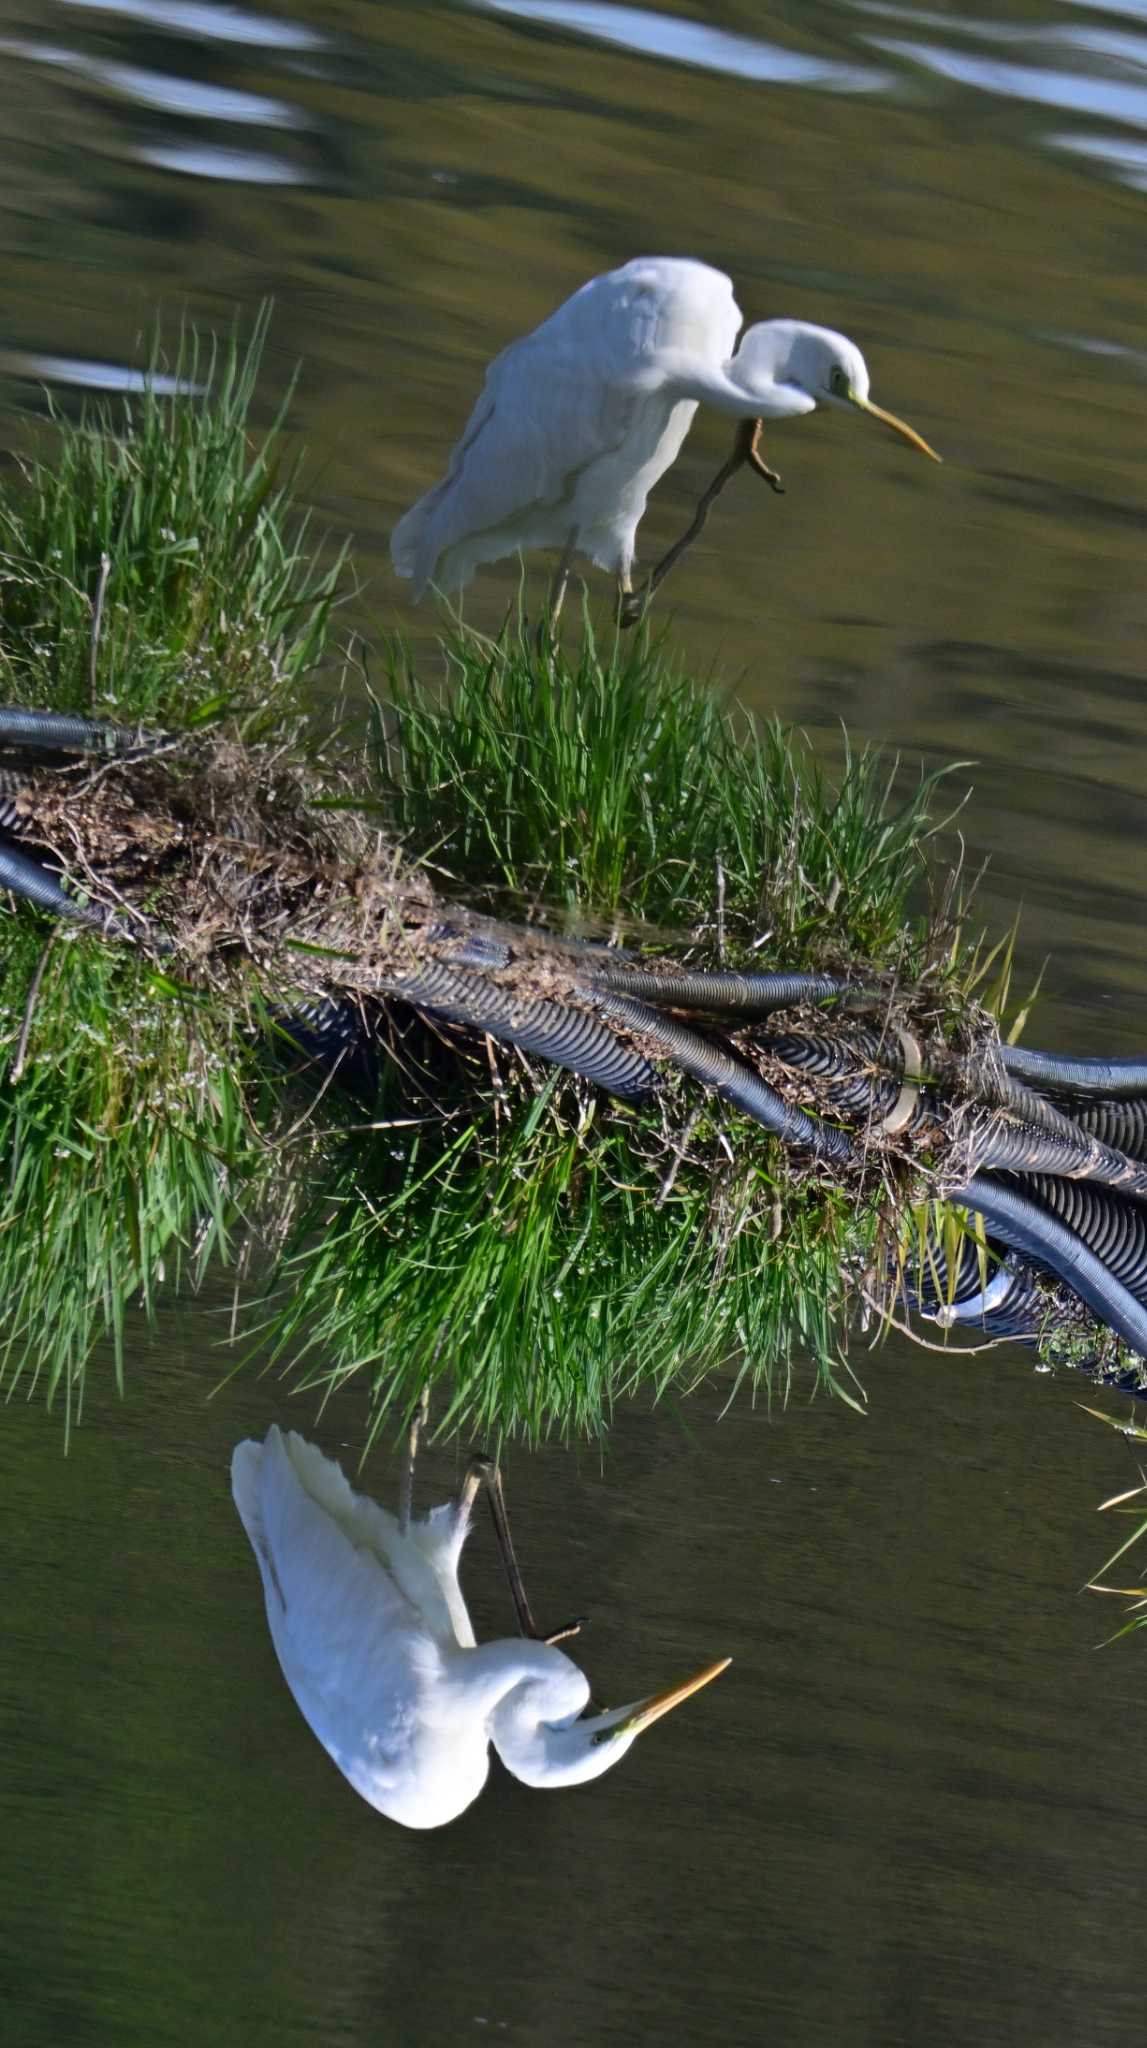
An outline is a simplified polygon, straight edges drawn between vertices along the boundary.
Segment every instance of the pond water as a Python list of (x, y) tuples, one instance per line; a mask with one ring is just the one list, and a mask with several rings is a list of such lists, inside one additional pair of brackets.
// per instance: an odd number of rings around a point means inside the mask
[[(479, 1805), (441, 1836), (407, 1836), (356, 1800), (303, 1727), (274, 1666), (252, 1562), (225, 1488), (232, 1441), (287, 1416), (351, 1456), (362, 1418), (352, 1401), (320, 1419), (252, 1376), (218, 1392), (220, 1305), (207, 1300), (135, 1332), (124, 1404), (101, 1370), (69, 1458), (38, 1406), (8, 1408), (1, 1436), (6, 1566), (0, 1924), (6, 2043), (678, 2042), (1124, 2044), (1143, 2038), (1134, 1882), (1145, 1834), (1132, 1727), (1145, 1690), (1139, 1639), (1094, 1653), (1110, 1614), (1076, 1590), (1117, 1538), (1091, 1511), (1135, 1476), (1123, 1446), (1074, 1406), (1085, 1387), (1036, 1375), (1018, 1349), (951, 1362), (891, 1343), (855, 1360), (870, 1394), (867, 1420), (830, 1404), (623, 1413), (607, 1453), (514, 1455), (510, 1497), (539, 1609), (592, 1614), (580, 1651), (605, 1698), (635, 1697), (726, 1651), (735, 1667), (593, 1789), (542, 1797), (497, 1774)], [(289, 424), (309, 453), (310, 492), (334, 533), (353, 532), (367, 579), (363, 619), (430, 640), (385, 561), (395, 514), (438, 473), (491, 355), (592, 273), (636, 253), (697, 253), (731, 272), (748, 319), (789, 312), (844, 328), (866, 349), (876, 398), (911, 420), (947, 457), (940, 471), (858, 421), (818, 416), (774, 435), (785, 499), (738, 478), (670, 593), (681, 655), (805, 728), (831, 761), (841, 724), (918, 762), (972, 761), (967, 858), (992, 861), (980, 904), (997, 926), (1021, 903), (1020, 984), (1051, 954), (1034, 1042), (1080, 1049), (1143, 1050), (1147, 457), (1143, 262), (1147, 217), (1147, 4), (912, 8), (880, 0), (655, 9), (584, 0), (253, 7), (183, 0), (7, 0), (3, 23), (0, 375), (11, 403), (132, 382), (158, 311), (221, 327), (275, 298), (266, 407), (302, 362)], [(649, 514), (646, 559), (677, 531), (726, 447), (726, 426), (701, 420)], [(508, 1627), (484, 1534), (470, 1569), (484, 1625)], [(508, 567), (473, 586), (470, 615), (493, 623), (515, 581)], [(454, 1459), (433, 1454), (428, 1491), (454, 1483)], [(394, 1476), (376, 1455), (366, 1481), (384, 1495)]]

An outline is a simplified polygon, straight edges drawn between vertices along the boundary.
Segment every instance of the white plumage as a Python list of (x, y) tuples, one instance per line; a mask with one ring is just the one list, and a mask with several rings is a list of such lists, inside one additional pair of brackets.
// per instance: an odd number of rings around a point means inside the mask
[(477, 1645), (457, 1576), (470, 1508), (451, 1502), (405, 1524), (350, 1487), (339, 1467), (298, 1435), (271, 1428), (264, 1443), (248, 1440), (237, 1445), (232, 1460), (232, 1494), (259, 1563), (272, 1639), (287, 1683), (308, 1724), (357, 1792), (380, 1812), (413, 1828), (431, 1828), (453, 1819), (473, 1801), (486, 1781), (491, 1740), (509, 1768), (529, 1785), (572, 1785), (595, 1777), (618, 1761), (644, 1727), (724, 1667), (716, 1665), (685, 1686), (634, 1706), (578, 1720), (590, 1697), (586, 1678), (563, 1652), (541, 1641), (509, 1640)]
[(603, 567), (626, 577), (633, 559), (635, 534), (650, 489), (675, 459), (696, 411), (696, 400), (679, 391), (673, 371), (694, 364), (716, 370), (731, 353), (742, 320), (729, 277), (699, 262), (677, 259), (638, 259), (586, 283), (536, 330), (503, 350), (488, 367), (484, 388), (442, 479), (401, 519), (392, 536), (392, 557), (398, 574), (413, 578), (417, 598), (432, 580), (448, 591), (464, 585), (477, 565), (531, 547), (564, 546), (575, 533), (577, 548)]
[(870, 404), (865, 362), (856, 345), (830, 330), (799, 321), (776, 320), (753, 326), (733, 353), (742, 318), (728, 276), (691, 258), (640, 258), (588, 282), (532, 333), (508, 346), (488, 367), (484, 388), (442, 479), (402, 517), (391, 536), (395, 571), (413, 581), (416, 599), (432, 581), (447, 592), (464, 586), (477, 566), (532, 547), (561, 547), (565, 566), (575, 550), (616, 575), (621, 591), (629, 591), (637, 528), (652, 487), (675, 460), (700, 402), (740, 420), (789, 418), (812, 410), (818, 402), (849, 403), (870, 411), (930, 455), (932, 451), (904, 424)]

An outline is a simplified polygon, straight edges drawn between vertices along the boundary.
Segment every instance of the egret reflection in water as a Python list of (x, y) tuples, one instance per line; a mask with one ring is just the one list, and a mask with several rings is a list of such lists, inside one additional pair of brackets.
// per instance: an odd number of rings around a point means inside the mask
[[(727, 1668), (728, 1658), (711, 1664), (685, 1683), (632, 1705), (585, 1716), (590, 1690), (584, 1674), (555, 1644), (574, 1628), (538, 1638), (518, 1573), (496, 1469), (484, 1458), (472, 1462), (458, 1498), (416, 1517), (409, 1510), (419, 1424), (415, 1425), (402, 1504), (398, 1517), (352, 1490), (340, 1468), (297, 1434), (270, 1429), (264, 1443), (246, 1439), (231, 1459), (233, 1497), (259, 1562), (272, 1637), (285, 1678), (307, 1722), (354, 1788), (382, 1813), (414, 1829), (442, 1826), (469, 1807), (486, 1782), (491, 1741), (508, 1770), (537, 1789), (579, 1784), (600, 1776), (623, 1757), (639, 1733)], [(523, 1637), (477, 1644), (457, 1574), (476, 1495), (486, 1481)]]
[[(857, 345), (834, 331), (798, 320), (773, 320), (753, 325), (732, 354), (742, 320), (729, 277), (701, 262), (678, 258), (638, 258), (585, 284), (537, 329), (501, 352), (488, 367), (483, 391), (441, 480), (400, 519), (390, 542), (395, 570), (414, 582), (416, 598), (433, 582), (448, 591), (462, 588), (477, 567), (531, 547), (559, 547), (562, 552), (550, 605), (553, 618), (560, 609), (573, 557), (579, 552), (616, 576), (620, 620), (629, 623), (703, 525), (710, 505), (730, 475), (746, 464), (778, 490), (781, 482), (758, 452), (761, 423), (808, 414), (823, 403), (866, 411), (934, 460), (940, 459), (912, 428), (870, 401), (868, 368)], [(677, 457), (700, 402), (742, 422), (732, 456), (705, 493), (691, 527), (656, 567), (641, 598), (633, 600), (631, 581), (637, 530), (651, 489)]]

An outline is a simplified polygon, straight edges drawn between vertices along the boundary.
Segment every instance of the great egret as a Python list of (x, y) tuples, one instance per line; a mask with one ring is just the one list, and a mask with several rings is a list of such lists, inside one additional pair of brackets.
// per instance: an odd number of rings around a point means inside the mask
[(239, 1443), (232, 1458), (232, 1494), (259, 1563), (272, 1637), (285, 1678), (304, 1717), (354, 1789), (382, 1813), (414, 1829), (444, 1825), (471, 1804), (487, 1779), (489, 1743), (520, 1781), (539, 1788), (574, 1785), (595, 1778), (621, 1759), (641, 1731), (719, 1674), (730, 1660), (713, 1663), (684, 1684), (633, 1705), (581, 1718), (590, 1694), (583, 1672), (551, 1641), (524, 1638), (477, 1644), (457, 1575), (478, 1486), (488, 1478), (521, 1623), (532, 1630), (493, 1470), (485, 1460), (471, 1466), (459, 1499), (412, 1518), (408, 1510), (416, 1432), (400, 1516), (353, 1492), (339, 1466), (298, 1435), (271, 1428), (264, 1443)]
[[(775, 320), (752, 326), (733, 355), (742, 317), (728, 276), (691, 258), (638, 258), (585, 284), (536, 330), (508, 347), (489, 365), (483, 391), (441, 480), (402, 517), (391, 536), (392, 560), (399, 575), (413, 579), (417, 599), (432, 581), (449, 592), (463, 587), (477, 566), (531, 547), (557, 546), (563, 550), (550, 608), (556, 617), (574, 553), (580, 552), (617, 576), (620, 614), (630, 589), (636, 532), (651, 488), (676, 458), (700, 402), (750, 424), (803, 414), (824, 403), (865, 410), (935, 460), (934, 452), (908, 425), (870, 402), (868, 370), (859, 349), (842, 335), (801, 321)], [(732, 472), (747, 460), (777, 489), (780, 481), (758, 456), (757, 432), (738, 438)]]

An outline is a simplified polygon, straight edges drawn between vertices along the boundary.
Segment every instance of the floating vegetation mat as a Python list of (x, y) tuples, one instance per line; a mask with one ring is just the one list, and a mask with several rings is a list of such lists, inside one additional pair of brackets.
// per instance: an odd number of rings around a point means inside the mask
[[(905, 1293), (937, 1303), (987, 1284), (998, 1255), (973, 1249), (979, 1280), (926, 1206), (962, 1188), (993, 1131), (1030, 1127), (1007, 1094), (996, 1017), (1006, 997), (1011, 952), (969, 944), (958, 878), (933, 875), (928, 844), (951, 806), (934, 776), (911, 785), (876, 754), (848, 755), (829, 781), (797, 734), (749, 719), (677, 670), (664, 642), (598, 640), (588, 617), (566, 647), (514, 620), (495, 642), (454, 626), (429, 681), (396, 643), (364, 689), (361, 658), (338, 676), (331, 609), (345, 564), (323, 558), (275, 467), (275, 436), (247, 438), (260, 338), (247, 354), (186, 351), (176, 373), (207, 388), (193, 403), (146, 393), (134, 407), (54, 424), (51, 456), (25, 464), (0, 498), (0, 698), (114, 727), (91, 751), (28, 741), (0, 750), (0, 836), (63, 881), (86, 924), (13, 900), (0, 917), (0, 1358), (8, 1387), (38, 1383), (73, 1413), (94, 1345), (110, 1336), (122, 1379), (126, 1311), (214, 1268), (235, 1274), (240, 1354), (282, 1361), (295, 1385), (326, 1390), (366, 1373), (376, 1427), (398, 1427), (430, 1378), (442, 1424), (488, 1435), (598, 1432), (622, 1395), (686, 1389), (717, 1366), (783, 1394), (797, 1354), (847, 1400), (860, 1395), (847, 1361), (848, 1328)], [(820, 977), (756, 1018), (676, 1000), (665, 977), (681, 971)], [(788, 1138), (743, 1109), (754, 1088), (790, 1120)], [(700, 1086), (697, 1062), (717, 1053), (734, 1081)]]

